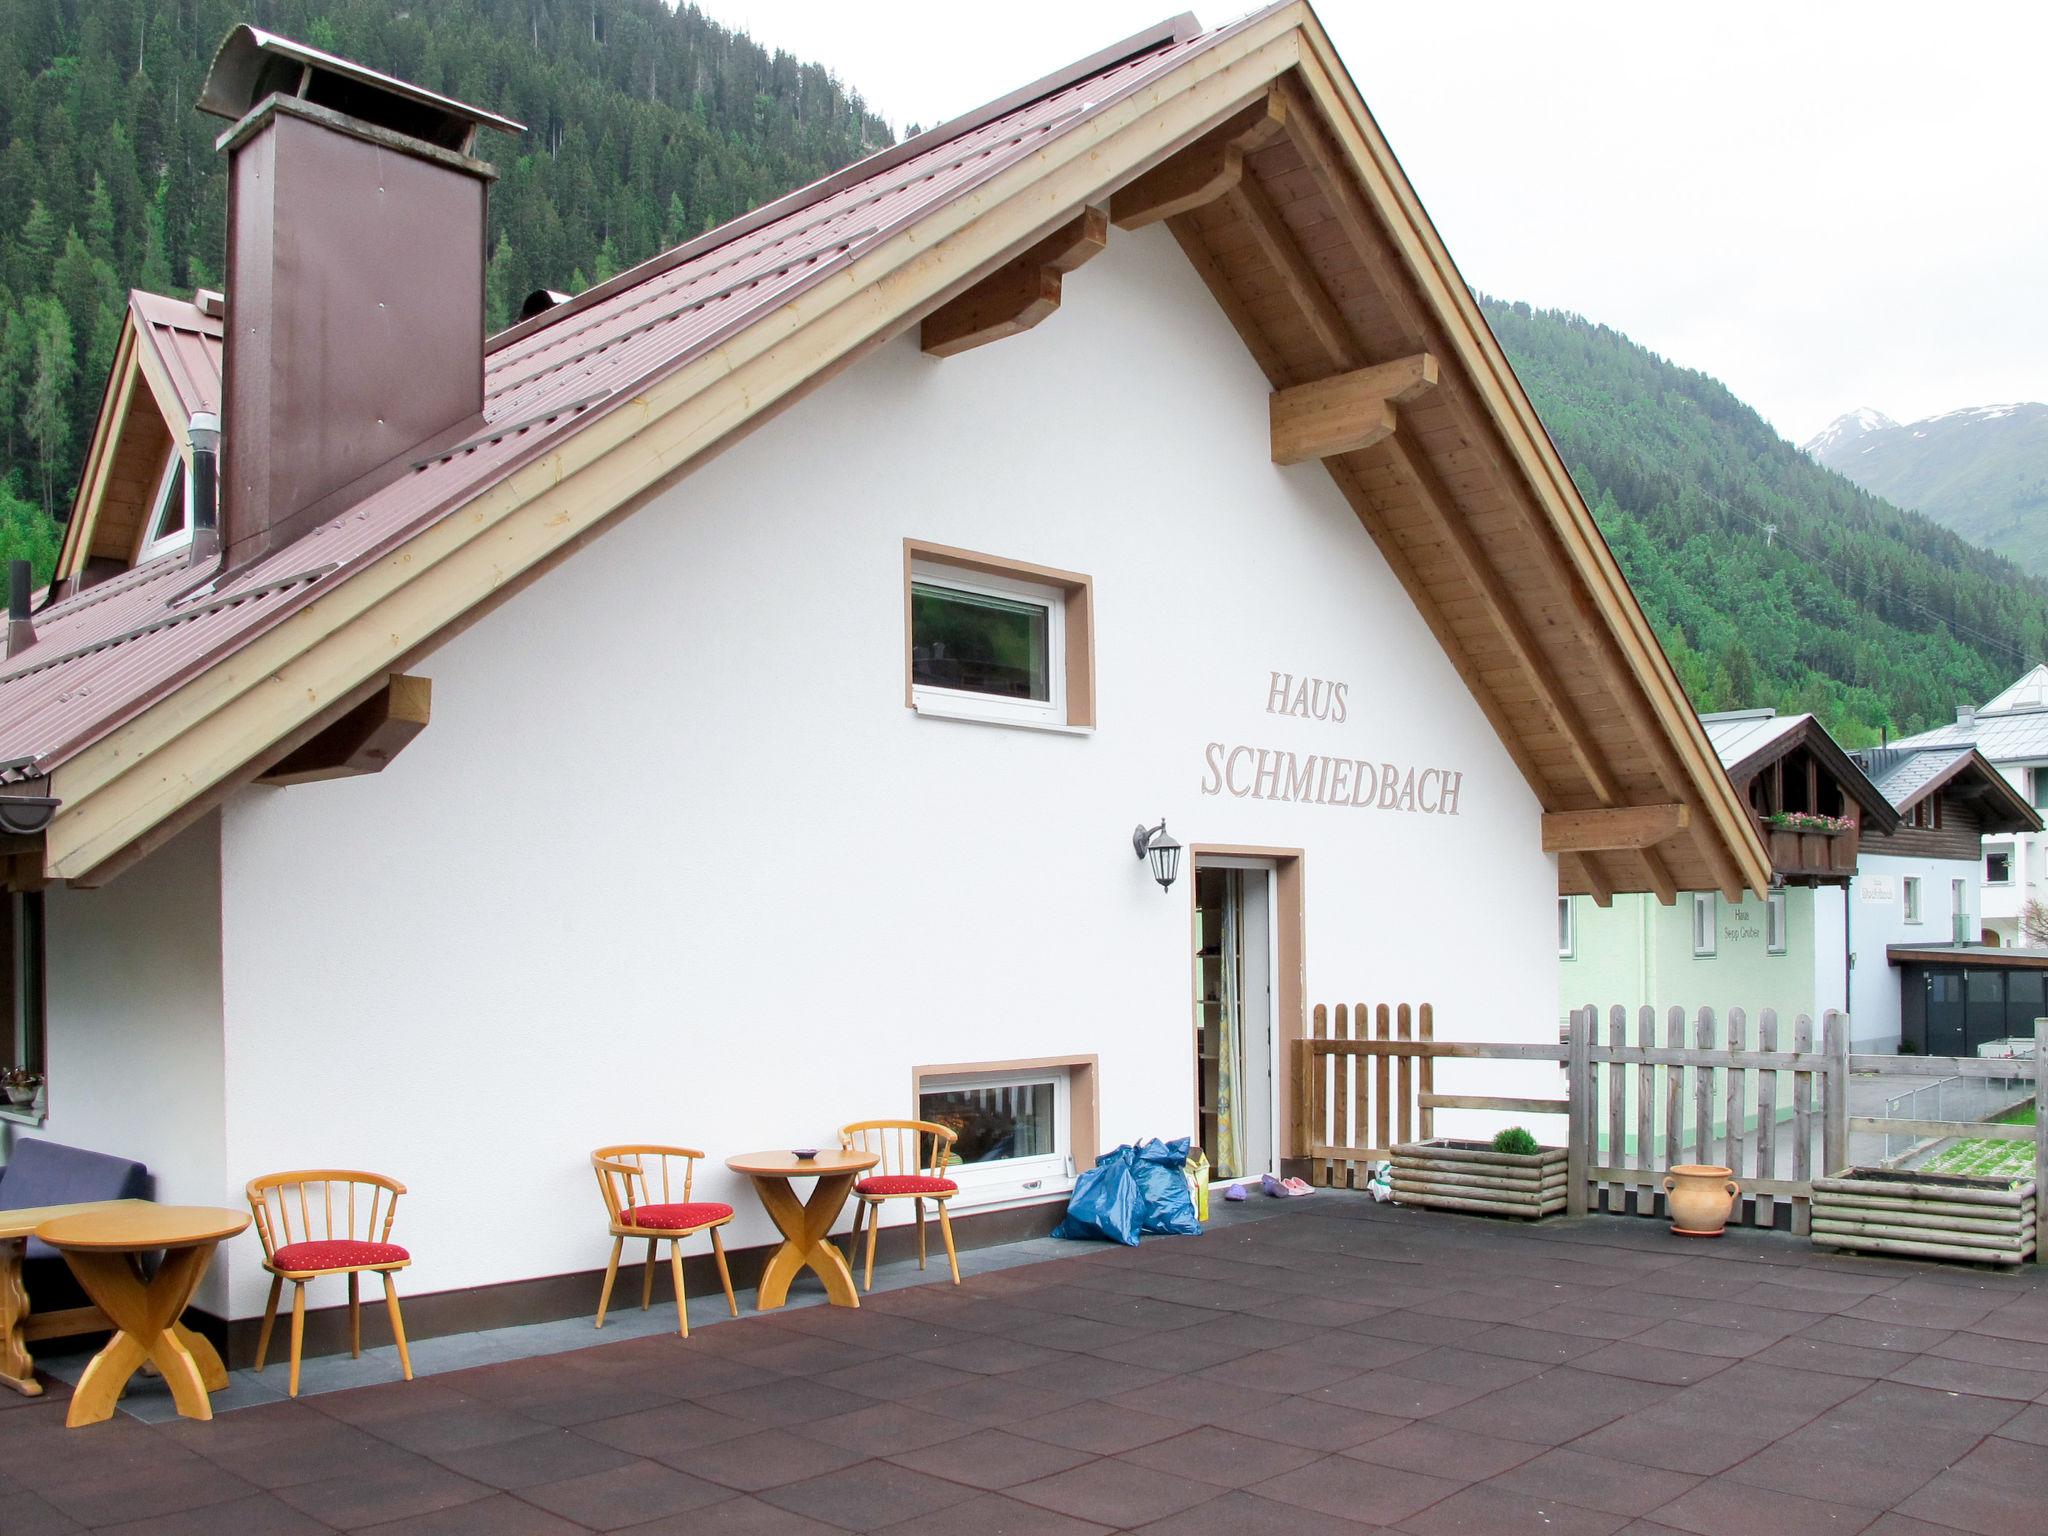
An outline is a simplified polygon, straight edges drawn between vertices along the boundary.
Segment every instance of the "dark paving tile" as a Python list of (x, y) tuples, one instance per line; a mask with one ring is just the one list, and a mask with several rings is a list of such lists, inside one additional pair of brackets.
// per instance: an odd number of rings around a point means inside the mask
[(1948, 1339), (1954, 1330), (1883, 1322), (1844, 1315), (1821, 1318), (1794, 1337), (1865, 1348), (1908, 1353), (1923, 1353)]
[(659, 1459), (686, 1454), (693, 1449), (755, 1432), (760, 1426), (751, 1420), (722, 1413), (695, 1403), (683, 1403), (576, 1425), (575, 1434), (635, 1455)]
[(1044, 1391), (1081, 1398), (1109, 1397), (1161, 1381), (1173, 1372), (1083, 1353), (1055, 1352), (1050, 1362), (1007, 1373), (1004, 1377)]
[(1400, 1522), (1397, 1529), (1408, 1536), (1570, 1536), (1609, 1536), (1628, 1522), (1625, 1517), (1572, 1504), (1561, 1499), (1508, 1492), (1488, 1483), (1465, 1489)]
[(1610, 1343), (1572, 1361), (1576, 1369), (1651, 1383), (1687, 1387), (1733, 1364), (1732, 1359), (1690, 1351), (1653, 1346), (1646, 1336)]
[(1504, 1296), (1472, 1292), (1463, 1292), (1439, 1296), (1418, 1303), (1411, 1309), (1417, 1313), (1491, 1324), (1518, 1322), (1558, 1304), (1563, 1298), (1556, 1294), (1546, 1294), (1540, 1297)]
[(849, 1530), (873, 1531), (956, 1505), (977, 1496), (976, 1490), (889, 1462), (867, 1461), (851, 1467), (769, 1491), (757, 1497), (786, 1510)]
[(1233, 1359), (1198, 1373), (1202, 1379), (1234, 1387), (1247, 1387), (1286, 1394), (1309, 1392), (1362, 1373), (1368, 1368), (1290, 1348), (1259, 1352)]
[(1070, 1357), (1067, 1352), (1051, 1350), (1010, 1339), (977, 1336), (914, 1352), (912, 1358), (953, 1369), (981, 1374), (1003, 1374), (1011, 1371), (1041, 1368)]
[(1104, 1458), (1011, 1488), (1011, 1497), (1077, 1518), (1118, 1529), (1151, 1522), (1216, 1496), (1216, 1486), (1175, 1476), (1122, 1458)]
[(373, 1536), (578, 1536), (584, 1528), (523, 1502), (514, 1496), (501, 1493), (479, 1501), (420, 1514), (375, 1527)]
[(813, 1420), (796, 1428), (802, 1436), (870, 1456), (889, 1456), (958, 1438), (970, 1432), (975, 1426), (907, 1405), (872, 1402), (866, 1407), (827, 1419)]
[(633, 1536), (838, 1536), (844, 1528), (819, 1522), (753, 1497), (741, 1496), (652, 1522), (634, 1529)]
[(1661, 1321), (1653, 1327), (1632, 1337), (1631, 1342), (1645, 1346), (1735, 1359), (1746, 1358), (1770, 1347), (1786, 1335), (1778, 1332), (1674, 1319)]
[(1325, 1514), (1381, 1526), (1400, 1522), (1460, 1490), (1460, 1483), (1448, 1479), (1373, 1465), (1338, 1454), (1283, 1473), (1251, 1486), (1258, 1495)]
[(1382, 1466), (1450, 1478), (1467, 1483), (1488, 1479), (1543, 1454), (1542, 1448), (1531, 1443), (1469, 1433), (1432, 1422), (1410, 1424), (1347, 1450), (1344, 1454)]
[(1384, 1367), (1400, 1375), (1457, 1386), (1473, 1386), (1496, 1390), (1542, 1374), (1546, 1367), (1539, 1363), (1483, 1354), (1459, 1348), (1440, 1347)]
[(1603, 1301), (1571, 1301), (1551, 1307), (1522, 1320), (1522, 1326), (1536, 1329), (1597, 1339), (1626, 1338), (1655, 1325), (1656, 1318), (1621, 1312), (1606, 1306)]
[(653, 1462), (637, 1461), (626, 1467), (544, 1483), (521, 1490), (522, 1499), (591, 1530), (609, 1531), (692, 1510), (730, 1498), (732, 1489)]
[(792, 1337), (788, 1341), (747, 1353), (746, 1364), (781, 1374), (817, 1375), (864, 1363), (889, 1358), (885, 1352), (838, 1338), (812, 1335)]
[(2039, 1536), (2043, 1506), (2048, 1504), (2048, 1461), (2035, 1446), (1991, 1437), (1898, 1506), (1900, 1513), (1985, 1536)]
[(1545, 1365), (1554, 1365), (1570, 1362), (1602, 1348), (1602, 1340), (1569, 1333), (1551, 1332), (1535, 1326), (1505, 1324), (1480, 1330), (1463, 1341), (1462, 1348)]
[[(63, 1512), (36, 1493), (24, 1489), (9, 1493), (5, 1505), (8, 1536), (66, 1536), (85, 1531), (89, 1528)], [(153, 1529), (158, 1517), (148, 1515), (128, 1528), (146, 1530)]]
[[(623, 1450), (565, 1430), (549, 1430), (517, 1439), (441, 1453), (433, 1459), (457, 1474), (498, 1489), (512, 1490), (578, 1476), (615, 1470), (634, 1464), (637, 1458)], [(338, 1458), (328, 1466), (344, 1465), (366, 1470), (354, 1459)]]
[(365, 1477), (342, 1463), (333, 1476), (276, 1490), (276, 1496), (297, 1510), (338, 1529), (352, 1530), (431, 1513), (486, 1499), (495, 1490), (454, 1473), (420, 1456), (393, 1465), (382, 1465), (374, 1476)]
[(1491, 1479), (1491, 1485), (1506, 1492), (1541, 1499), (1564, 1500), (1578, 1506), (1628, 1517), (1639, 1516), (1668, 1502), (1700, 1481), (1695, 1475), (1656, 1469), (1588, 1454), (1568, 1447), (1553, 1449)]
[(2048, 1446), (2048, 1405), (2036, 1404), (2025, 1409), (1998, 1429), (1997, 1433), (2002, 1437), (2040, 1446)]
[(1788, 1439), (1768, 1447), (1729, 1469), (1718, 1479), (1832, 1504), (1854, 1506), (1875, 1512), (1904, 1501), (1938, 1474), (1940, 1464), (1886, 1455), (1876, 1450), (1853, 1448), (1822, 1452)]
[(1285, 1400), (1286, 1394), (1221, 1383), (1194, 1375), (1174, 1377), (1109, 1399), (1116, 1405), (1191, 1423), (1221, 1422), (1221, 1416), (1231, 1416), (1246, 1408), (1254, 1409), (1271, 1408)]
[(1111, 1455), (1186, 1432), (1186, 1421), (1101, 1402), (1082, 1402), (1009, 1426), (1016, 1435), (1097, 1455)]
[(697, 1400), (705, 1409), (768, 1426), (785, 1426), (847, 1413), (873, 1403), (873, 1398), (834, 1388), (806, 1378), (787, 1378), (754, 1387), (708, 1395)]
[(1329, 1452), (1341, 1451), (1402, 1427), (1408, 1420), (1361, 1411), (1334, 1415), (1325, 1404), (1307, 1396), (1294, 1396), (1270, 1406), (1242, 1408), (1215, 1416), (1209, 1421), (1219, 1427), (1284, 1444)]
[[(405, 1419), (429, 1412), (459, 1413), (477, 1408), (479, 1404), (459, 1391), (432, 1379), (388, 1383), (301, 1398), (299, 1402), (324, 1416), (366, 1428), (384, 1419)], [(267, 1378), (282, 1382), (281, 1375)]]
[(1378, 1414), (1418, 1419), (1425, 1418), (1486, 1395), (1492, 1389), (1483, 1385), (1461, 1386), (1417, 1379), (1385, 1370), (1366, 1373), (1309, 1395), (1312, 1400), (1354, 1408)]
[(1710, 1475), (1727, 1469), (1861, 1390), (1864, 1382), (1815, 1372), (1772, 1369), (1746, 1361), (1591, 1433), (1576, 1447), (1582, 1451), (1671, 1470)]
[[(90, 1527), (139, 1518), (174, 1515), (247, 1497), (258, 1489), (201, 1457), (180, 1451), (169, 1462), (116, 1464), (71, 1481), (39, 1486), (35, 1491), (62, 1514)], [(90, 1439), (103, 1425), (72, 1432)]]
[(541, 1426), (525, 1416), (487, 1405), (468, 1402), (459, 1407), (430, 1409), (401, 1415), (381, 1416), (360, 1426), (371, 1434), (402, 1449), (424, 1455), (485, 1445), (532, 1435)]
[(1353, 1324), (1346, 1330), (1378, 1338), (1397, 1339), (1435, 1346), (1460, 1342), (1476, 1331), (1470, 1320), (1405, 1310), (1372, 1316)]
[(1920, 1355), (1889, 1372), (1889, 1379), (1942, 1391), (2032, 1402), (2048, 1391), (2048, 1373), (2006, 1366)]
[(890, 1536), (960, 1536), (963, 1531), (986, 1536), (1105, 1536), (1111, 1528), (994, 1493), (988, 1493), (954, 1506), (889, 1527)]
[[(174, 1515), (151, 1515), (96, 1529), (111, 1536), (319, 1536), (334, 1529), (290, 1507), (271, 1493), (258, 1494)], [(22, 1522), (20, 1507), (11, 1496), (1, 1508), (0, 1526), (11, 1536), (33, 1536), (38, 1530), (56, 1531), (57, 1527), (39, 1527), (32, 1517)], [(86, 1529), (66, 1522), (65, 1530)]]
[(1716, 1477), (1707, 1479), (1651, 1514), (1656, 1522), (1701, 1536), (1721, 1536), (1739, 1531), (1744, 1536), (1852, 1536), (1873, 1522), (1878, 1510), (1816, 1500)]
[(835, 1471), (865, 1459), (863, 1454), (782, 1429), (761, 1429), (749, 1434), (703, 1446), (667, 1458), (667, 1465), (741, 1492), (751, 1493)]
[(1640, 1413), (1668, 1400), (1677, 1388), (1561, 1367), (1435, 1416), (1431, 1422), (1451, 1428), (1544, 1446), (1561, 1445), (1629, 1415)]
[(1750, 1358), (1762, 1364), (1874, 1379), (1884, 1376), (1898, 1365), (1900, 1356), (1897, 1351), (1818, 1340), (1807, 1334), (1781, 1340)]
[(1094, 1453), (1034, 1439), (1003, 1429), (983, 1429), (966, 1436), (898, 1454), (888, 1459), (915, 1470), (985, 1490), (1000, 1490), (1073, 1468), (1093, 1458)]
[(1168, 1474), (1226, 1487), (1243, 1487), (1320, 1459), (1324, 1452), (1299, 1446), (1287, 1445), (1208, 1425), (1123, 1452), (1120, 1458)]
[(1322, 1511), (1309, 1523), (1301, 1507), (1243, 1491), (1232, 1491), (1136, 1529), (1146, 1536), (1340, 1536), (1343, 1532), (1357, 1536), (1383, 1528), (1359, 1523)]

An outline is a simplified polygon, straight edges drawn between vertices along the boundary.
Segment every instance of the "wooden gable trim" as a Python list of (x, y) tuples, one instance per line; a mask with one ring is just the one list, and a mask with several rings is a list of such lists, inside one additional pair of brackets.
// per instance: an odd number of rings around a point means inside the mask
[(54, 580), (77, 576), (90, 557), (91, 537), (106, 490), (116, 451), (133, 400), (138, 376), (136, 322), (131, 309), (124, 319), (99, 412), (96, 417), (73, 507), (66, 523), (55, 568)]
[(77, 880), (194, 803), (256, 773), (273, 743), (402, 658), (414, 658), (481, 613), (534, 568), (592, 536), (881, 342), (959, 294), (1004, 260), (1260, 98), (1300, 57), (1299, 6), (1257, 17), (1161, 80), (1047, 142), (1038, 154), (894, 235), (730, 339), (721, 348), (649, 383), (465, 503), (462, 517), (443, 517), (53, 770), (54, 792), (65, 800), (46, 838), (50, 877)]
[(1959, 798), (1976, 798), (1994, 802), (2013, 825), (1989, 830), (1999, 834), (2022, 831), (2035, 833), (2044, 829), (2041, 815), (2010, 781), (1978, 750), (1973, 748), (1920, 788), (1902, 804), (1895, 808), (1902, 821), (1909, 810), (1928, 796), (1952, 789), (1958, 779), (1969, 776), (1977, 782), (1972, 790), (1954, 790)]
[(1749, 783), (1763, 769), (1781, 761), (1794, 751), (1804, 747), (1838, 782), (1846, 795), (1865, 811), (1866, 822), (1887, 834), (1896, 828), (1900, 814), (1848, 754), (1815, 718), (1808, 716), (1749, 756), (1726, 768), (1725, 777), (1736, 787)]

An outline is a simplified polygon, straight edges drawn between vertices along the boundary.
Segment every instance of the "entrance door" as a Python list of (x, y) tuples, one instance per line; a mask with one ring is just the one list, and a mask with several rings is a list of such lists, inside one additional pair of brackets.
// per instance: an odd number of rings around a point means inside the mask
[(1197, 1117), (1200, 1144), (1211, 1165), (1213, 1179), (1243, 1178), (1277, 1170), (1274, 1046), (1273, 864), (1251, 859), (1197, 856), (1194, 980)]

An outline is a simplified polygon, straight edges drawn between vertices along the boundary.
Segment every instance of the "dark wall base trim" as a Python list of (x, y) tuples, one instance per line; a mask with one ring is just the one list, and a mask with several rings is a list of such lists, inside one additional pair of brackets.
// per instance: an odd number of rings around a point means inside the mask
[[(579, 1317), (594, 1319), (604, 1271), (597, 1269), (418, 1295), (404, 1291), (405, 1272), (398, 1273), (398, 1285), (409, 1341)], [(1056, 1201), (1002, 1211), (958, 1216), (953, 1225), (957, 1248), (966, 1252), (1047, 1235), (1064, 1215), (1064, 1202)], [(343, 1353), (348, 1347), (346, 1304), (307, 1310), (303, 1350), (307, 1357)], [(751, 1292), (776, 1244), (728, 1251), (728, 1261), (742, 1317), (752, 1313)], [(721, 1290), (706, 1238), (686, 1239), (685, 1284), (691, 1297), (718, 1296)], [(232, 1369), (253, 1365), (261, 1318), (239, 1318), (226, 1325), (226, 1357)], [(629, 1241), (613, 1297), (613, 1311), (637, 1308), (645, 1249)], [(881, 1229), (877, 1264), (916, 1257), (916, 1231), (912, 1224)], [(363, 1303), (365, 1348), (383, 1346), (391, 1341), (384, 1303), (366, 1287)], [(947, 1279), (944, 1251), (934, 1219), (929, 1224), (929, 1273), (937, 1284)], [(654, 1307), (673, 1310), (673, 1298), (665, 1245), (657, 1268)], [(286, 1359), (289, 1316), (283, 1316), (271, 1342), (270, 1361)], [(339, 1281), (316, 1282), (316, 1294), (341, 1291)], [(602, 1342), (606, 1336), (593, 1327), (591, 1343)], [(816, 1286), (807, 1271), (798, 1285)]]

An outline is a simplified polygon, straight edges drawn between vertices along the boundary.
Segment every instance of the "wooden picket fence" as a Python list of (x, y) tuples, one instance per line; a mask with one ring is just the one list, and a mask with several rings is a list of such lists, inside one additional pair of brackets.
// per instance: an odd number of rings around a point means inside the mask
[[(1436, 1040), (1434, 1009), (1426, 1005), (1316, 1004), (1293, 1062), (1293, 1156), (1308, 1163), (1311, 1183), (1362, 1188), (1369, 1164), (1390, 1159), (1394, 1145), (1433, 1138), (1438, 1108), (1566, 1116), (1568, 1213), (1665, 1214), (1661, 1180), (1675, 1164), (1706, 1163), (1730, 1167), (1746, 1193), (1735, 1220), (1808, 1232), (1814, 1180), (1846, 1169), (1850, 1132), (2036, 1141), (2037, 1166), (2048, 1168), (2048, 1075), (2036, 1071), (2036, 1061), (1850, 1054), (1848, 1016), (1829, 1010), (1818, 1024), (1801, 1014), (1785, 1026), (1769, 1008), (1755, 1016), (1754, 1043), (1745, 1010), (1609, 1009), (1575, 1009), (1561, 1044)], [(1847, 1090), (1852, 1072), (1911, 1078), (2032, 1078), (2038, 1110), (2036, 1126), (1849, 1115)], [(1565, 1071), (1563, 1099), (1438, 1092), (1435, 1063), (1455, 1059), (1561, 1063)], [(2048, 1021), (2041, 1022), (2039, 1050), (2048, 1052)]]

